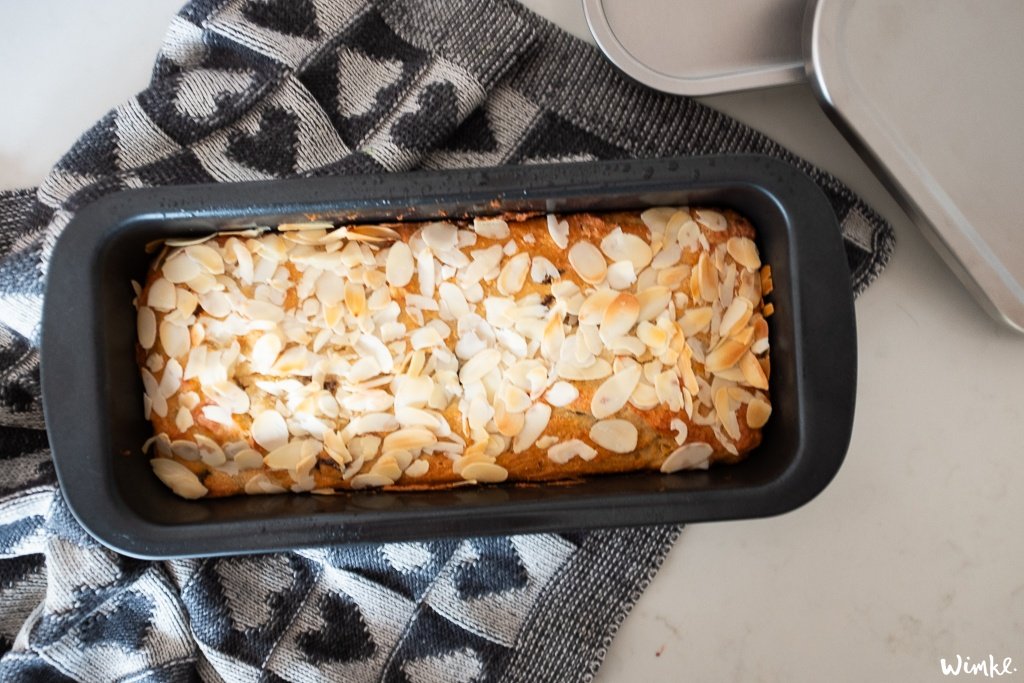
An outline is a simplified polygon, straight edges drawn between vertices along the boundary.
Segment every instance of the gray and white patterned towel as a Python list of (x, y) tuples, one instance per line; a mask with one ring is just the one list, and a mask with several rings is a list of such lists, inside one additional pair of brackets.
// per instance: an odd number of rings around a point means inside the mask
[(74, 521), (61, 498), (49, 457), (39, 400), (37, 347), (43, 282), (53, 241), (82, 204), (120, 188), (332, 174), (376, 173), (410, 169), (735, 152), (760, 152), (787, 160), (810, 174), (826, 190), (842, 226), (856, 292), (864, 288), (884, 265), (893, 246), (893, 230), (844, 186), (761, 135), (690, 100), (658, 94), (623, 78), (592, 49), (506, 0), (195, 0), (174, 18), (148, 88), (107, 115), (78, 142), (37, 189), (0, 195), (0, 680), (194, 680), (485, 681), (586, 680), (593, 677), (618, 626), (655, 573), (680, 530), (670, 527), (328, 548), (258, 556), (147, 563), (115, 554), (93, 542)]

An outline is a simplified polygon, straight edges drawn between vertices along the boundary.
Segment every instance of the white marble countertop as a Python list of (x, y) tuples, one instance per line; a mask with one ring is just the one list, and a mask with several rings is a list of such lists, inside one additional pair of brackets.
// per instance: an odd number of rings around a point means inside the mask
[[(598, 678), (603, 681), (668, 680), (818, 681), (923, 680), (942, 678), (938, 659), (964, 655), (974, 660), (1011, 657), (1021, 671), (1006, 678), (1024, 677), (1024, 498), (1015, 489), (1024, 482), (1024, 338), (996, 325), (979, 308), (817, 106), (808, 87), (792, 87), (710, 98), (704, 101), (754, 126), (845, 181), (895, 225), (899, 245), (890, 266), (857, 302), (859, 337), (859, 396), (853, 441), (842, 470), (823, 494), (796, 512), (766, 520), (694, 525), (687, 530), (617, 636)], [(7, 28), (0, 50), (0, 189), (35, 185), (72, 142), (108, 109), (144, 87), (166, 27), (181, 0), (107, 0), (98, 4), (67, 0), (0, 4), (0, 24)], [(588, 36), (581, 9), (574, 0), (529, 0), (527, 4), (578, 35)]]

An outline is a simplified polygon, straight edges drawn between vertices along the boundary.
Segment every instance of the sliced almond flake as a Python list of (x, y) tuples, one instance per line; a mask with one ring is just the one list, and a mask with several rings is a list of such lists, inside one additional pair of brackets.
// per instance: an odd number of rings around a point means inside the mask
[(719, 331), (720, 337), (728, 337), (739, 331), (747, 323), (751, 316), (753, 309), (752, 303), (743, 297), (735, 297), (729, 306), (722, 316)]
[(641, 382), (635, 388), (629, 399), (629, 403), (641, 410), (649, 410), (658, 406), (659, 402), (654, 386)]
[(389, 248), (385, 269), (387, 281), (392, 287), (405, 287), (411, 281), (414, 270), (414, 263), (411, 251), (408, 245), (400, 241), (395, 243)]
[(175, 425), (179, 432), (185, 432), (194, 425), (194, 420), (190, 411), (183, 407), (179, 407), (175, 419)]
[(597, 451), (584, 442), (578, 439), (571, 439), (566, 441), (559, 443), (547, 449), (547, 457), (554, 462), (558, 464), (566, 464), (575, 457), (579, 457), (586, 461), (592, 460), (597, 455)]
[(249, 448), (240, 451), (235, 454), (233, 460), (241, 470), (261, 468), (264, 464), (262, 455), (257, 451)]
[(253, 282), (254, 270), (254, 263), (250, 252), (240, 240), (229, 240), (236, 263), (235, 275), (245, 284), (250, 284)]
[(596, 444), (614, 453), (629, 453), (635, 451), (638, 440), (638, 429), (630, 422), (623, 419), (608, 419), (599, 421), (593, 424), (589, 432), (589, 437)]
[(284, 311), (281, 307), (269, 302), (256, 300), (247, 300), (242, 307), (242, 314), (254, 321), (263, 321), (271, 323), (280, 323), (284, 318)]
[(636, 275), (633, 263), (627, 260), (617, 262), (608, 267), (607, 274), (607, 282), (608, 286), (615, 290), (624, 290), (629, 288), (636, 280)]
[(676, 290), (680, 288), (686, 280), (692, 274), (691, 267), (685, 263), (674, 266), (657, 271), (656, 283), (660, 286), (664, 287), (670, 290)]
[(156, 319), (152, 309), (143, 306), (139, 308), (137, 316), (137, 334), (139, 342), (143, 349), (147, 350), (153, 347), (155, 343), (157, 334), (157, 328)]
[(623, 408), (639, 382), (643, 368), (639, 365), (633, 365), (614, 374), (603, 382), (594, 393), (591, 402), (590, 409), (595, 418), (601, 419), (611, 416)]
[(183, 251), (176, 251), (164, 262), (161, 269), (163, 275), (170, 283), (177, 284), (188, 282), (200, 274), (200, 265)]
[(382, 373), (387, 374), (392, 372), (394, 368), (394, 360), (389, 349), (380, 339), (375, 336), (363, 333), (355, 343), (355, 349), (361, 356), (374, 358)]
[(728, 338), (720, 342), (706, 357), (704, 363), (706, 369), (712, 373), (727, 369), (737, 364), (742, 356), (746, 352), (749, 345), (740, 342), (732, 338)]
[(746, 414), (746, 422), (749, 427), (753, 429), (759, 429), (765, 425), (771, 415), (772, 409), (771, 405), (766, 401), (760, 398), (756, 398), (747, 405)]
[(407, 293), (405, 296), (405, 300), (407, 308), (410, 307), (425, 311), (438, 311), (439, 307), (435, 299), (430, 298), (415, 294)]
[(513, 453), (521, 453), (529, 449), (540, 437), (548, 425), (551, 415), (551, 407), (544, 403), (536, 402), (524, 414), (524, 424), (521, 430), (514, 438), (512, 447)]
[(202, 434), (195, 434), (194, 438), (198, 447), (199, 455), (203, 462), (209, 466), (213, 467), (217, 467), (224, 464), (227, 459), (223, 450), (217, 442), (210, 438)]
[(212, 233), (203, 236), (190, 238), (174, 238), (165, 240), (164, 244), (169, 247), (185, 247), (200, 244), (210, 240), (217, 236), (220, 233)]
[(170, 452), (177, 457), (187, 461), (198, 461), (200, 457), (199, 447), (194, 442), (187, 440), (175, 440), (170, 442)]
[(159, 330), (159, 337), (162, 348), (167, 356), (177, 358), (183, 357), (188, 354), (190, 347), (190, 336), (187, 328), (165, 320), (160, 323)]
[(657, 270), (663, 269), (674, 266), (678, 263), (682, 255), (682, 250), (678, 243), (673, 242), (664, 246), (653, 259), (651, 263), (651, 267)]
[(521, 413), (527, 410), (532, 403), (529, 396), (522, 390), (513, 385), (509, 384), (504, 389), (500, 395), (508, 411), (512, 413)]
[(410, 341), (414, 349), (426, 349), (444, 344), (444, 340), (438, 331), (435, 328), (427, 326), (414, 330), (410, 337)]
[(155, 310), (163, 312), (168, 312), (176, 307), (176, 289), (173, 284), (167, 278), (158, 278), (150, 285), (147, 296), (147, 303), (149, 307)]
[(750, 239), (746, 237), (731, 237), (727, 242), (727, 250), (730, 256), (743, 267), (750, 271), (758, 270), (761, 266), (761, 260), (755, 243)]
[(177, 311), (183, 319), (190, 317), (195, 311), (198, 304), (198, 297), (192, 292), (182, 288), (178, 288), (176, 292), (176, 307)]
[(400, 234), (393, 228), (382, 225), (357, 225), (348, 228), (347, 238), (359, 242), (379, 243), (392, 241), (400, 239)]
[(573, 385), (563, 381), (558, 381), (549, 388), (545, 395), (545, 400), (551, 405), (557, 407), (564, 407), (569, 405), (575, 401), (579, 395), (578, 389)]
[(176, 494), (181, 497), (188, 499), (198, 499), (208, 494), (208, 489), (202, 484), (194, 473), (182, 464), (166, 458), (157, 458), (150, 461), (151, 466), (156, 476)]
[(653, 207), (642, 212), (640, 218), (652, 233), (663, 233), (668, 222), (674, 214), (678, 213), (677, 209), (673, 207)]
[(755, 388), (764, 390), (768, 390), (768, 380), (763, 369), (757, 359), (752, 353), (748, 351), (741, 358), (739, 362), (739, 369), (742, 373), (743, 378), (747, 384)]
[(609, 376), (612, 372), (612, 367), (610, 363), (602, 358), (597, 358), (594, 363), (586, 367), (582, 367), (573, 363), (559, 362), (557, 366), (557, 373), (559, 377), (566, 380), (579, 381), (589, 381), (603, 379)]
[(515, 256), (508, 260), (502, 269), (497, 280), (498, 291), (505, 296), (517, 294), (522, 288), (525, 283), (526, 278), (530, 268), (530, 255), (524, 252)]
[(618, 355), (623, 355), (627, 354), (637, 358), (641, 357), (647, 350), (646, 344), (635, 336), (626, 335), (613, 339), (609, 340), (608, 349)]
[(473, 228), (476, 233), (482, 237), (497, 240), (503, 240), (509, 237), (510, 233), (509, 227), (506, 221), (499, 218), (474, 218)]
[(503, 329), (497, 329), (495, 333), (498, 343), (509, 351), (518, 358), (525, 357), (528, 353), (528, 345), (526, 339), (521, 335), (513, 330)]
[(707, 469), (714, 449), (708, 443), (696, 442), (681, 446), (672, 452), (661, 465), (660, 471), (664, 473), (672, 473), (686, 469)]
[(378, 488), (393, 485), (393, 481), (384, 475), (373, 473), (365, 473), (353, 476), (350, 481), (350, 487), (355, 490), (359, 490), (367, 488)]
[(654, 387), (658, 398), (660, 402), (668, 406), (671, 411), (678, 412), (682, 409), (683, 403), (683, 394), (679, 384), (679, 380), (674, 371), (670, 370), (666, 370), (659, 374), (655, 379)]
[(204, 244), (189, 246), (184, 248), (185, 253), (193, 260), (197, 263), (207, 272), (214, 275), (224, 274), (224, 262), (218, 250)]
[(448, 282), (442, 282), (438, 288), (438, 293), (440, 298), (445, 304), (453, 319), (460, 320), (466, 316), (471, 312), (469, 306), (463, 293), (456, 285)]
[(565, 250), (568, 246), (569, 225), (566, 220), (559, 221), (554, 214), (547, 214), (546, 221), (549, 234), (553, 242), (561, 249)]
[(569, 249), (568, 258), (570, 264), (581, 279), (590, 284), (596, 285), (604, 280), (607, 270), (607, 262), (599, 249), (589, 242), (581, 241), (576, 243)]
[(402, 428), (417, 427), (428, 429), (435, 431), (441, 428), (441, 419), (432, 413), (422, 409), (406, 406), (395, 408), (395, 416)]
[(611, 261), (616, 262), (627, 260), (633, 263), (635, 273), (642, 270), (652, 261), (653, 252), (650, 245), (639, 236), (624, 232), (621, 228), (617, 226), (603, 238), (600, 244), (601, 251), (608, 256)]
[(637, 338), (644, 344), (651, 349), (652, 353), (657, 356), (662, 354), (668, 347), (670, 337), (666, 331), (648, 322), (644, 321), (639, 324), (637, 328)]
[(522, 430), (525, 424), (525, 419), (523, 411), (512, 412), (507, 409), (504, 400), (495, 400), (494, 405), (494, 422), (499, 432), (504, 436), (513, 437), (519, 434)]
[(281, 414), (274, 410), (266, 410), (255, 416), (250, 429), (250, 434), (256, 443), (268, 451), (284, 446), (288, 442), (289, 434), (287, 425)]
[(716, 300), (718, 292), (718, 278), (713, 260), (709, 258), (707, 254), (702, 252), (697, 264), (696, 271), (698, 275), (698, 286), (700, 295), (703, 300), (710, 303)]
[(466, 480), (481, 483), (499, 483), (505, 481), (508, 477), (508, 471), (504, 468), (494, 463), (484, 462), (473, 462), (461, 468), (460, 475)]
[(690, 337), (702, 332), (710, 325), (713, 315), (713, 309), (710, 307), (700, 307), (686, 310), (679, 320), (679, 324), (685, 336)]
[(429, 470), (429, 462), (426, 460), (421, 458), (414, 461), (404, 470), (404, 474), (414, 478), (418, 478), (427, 474)]
[(393, 482), (398, 480), (402, 474), (402, 469), (394, 453), (403, 452), (401, 451), (395, 451), (390, 453), (386, 453), (379, 458), (371, 467), (370, 474), (382, 476)]
[(159, 394), (165, 398), (169, 398), (179, 390), (183, 374), (183, 369), (179, 362), (175, 359), (171, 357), (166, 364), (159, 385), (158, 390)]
[(435, 263), (432, 254), (427, 250), (422, 250), (416, 257), (416, 267), (419, 290), (420, 295), (427, 298), (433, 298), (435, 289), (436, 279), (436, 274)]
[(411, 452), (415, 452), (427, 445), (433, 444), (437, 442), (437, 438), (435, 434), (426, 429), (420, 428), (403, 428), (388, 434), (383, 441), (383, 449), (385, 452), (393, 450), (407, 450)]
[(577, 334), (578, 338), (583, 340), (584, 348), (593, 356), (601, 355), (604, 351), (604, 343), (601, 339), (597, 326), (590, 324), (579, 324), (577, 328), (578, 332)]
[(351, 314), (357, 317), (364, 315), (367, 311), (365, 291), (362, 285), (351, 281), (345, 283), (344, 299), (346, 307)]
[(434, 222), (426, 224), (421, 230), (421, 236), (423, 240), (434, 252), (445, 251), (455, 248), (457, 243), (457, 229), (455, 225), (445, 222)]
[(544, 357), (550, 360), (554, 360), (560, 356), (562, 346), (565, 341), (565, 335), (563, 326), (564, 314), (564, 309), (560, 303), (552, 309), (549, 317), (543, 328), (541, 343), (541, 352)]
[(213, 422), (229, 427), (233, 428), (237, 426), (232, 417), (230, 412), (221, 406), (217, 405), (206, 405), (201, 409), (205, 418)]
[(535, 256), (532, 260), (530, 275), (533, 282), (540, 284), (548, 284), (560, 279), (561, 275), (557, 267), (549, 260), (542, 256)]
[(701, 246), (701, 240), (703, 237), (700, 227), (695, 221), (687, 219), (679, 227), (677, 231), (677, 240), (680, 246), (686, 251), (697, 251)]
[(728, 222), (724, 215), (716, 211), (704, 209), (699, 209), (695, 211), (695, 218), (700, 224), (709, 229), (715, 231), (725, 231), (728, 227)]
[(198, 302), (206, 313), (216, 318), (223, 318), (230, 314), (233, 309), (231, 301), (223, 291), (212, 290), (202, 294), (198, 298)]
[(586, 298), (580, 308), (578, 317), (581, 324), (599, 325), (602, 321), (606, 311), (611, 304), (620, 294), (612, 289), (598, 289)]
[(640, 309), (637, 297), (630, 292), (620, 292), (611, 302), (605, 310), (599, 329), (600, 336), (606, 345), (613, 339), (626, 335), (637, 321)]
[(677, 445), (683, 445), (686, 441), (688, 434), (688, 427), (685, 421), (678, 418), (673, 418), (670, 422), (670, 429), (676, 433), (674, 438)]
[(474, 356), (464, 363), (459, 373), (459, 378), (463, 385), (478, 381), (485, 375), (497, 367), (501, 360), (501, 352), (496, 349), (490, 348), (482, 351)]
[(766, 336), (765, 338), (756, 339), (751, 346), (751, 350), (754, 354), (759, 355), (765, 354), (769, 349), (769, 342)]
[(732, 401), (729, 395), (728, 388), (723, 386), (715, 391), (714, 396), (714, 405), (717, 416), (727, 434), (734, 440), (740, 438), (740, 432), (735, 409), (732, 404)]
[(251, 495), (277, 494), (285, 492), (286, 489), (274, 483), (263, 473), (259, 473), (247, 480), (244, 489), (246, 494)]

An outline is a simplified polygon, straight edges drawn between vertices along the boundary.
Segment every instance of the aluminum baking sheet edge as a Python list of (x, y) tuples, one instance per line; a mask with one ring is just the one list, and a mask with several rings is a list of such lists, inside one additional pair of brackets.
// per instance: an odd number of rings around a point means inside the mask
[(582, 0), (587, 22), (596, 41), (608, 58), (628, 75), (646, 85), (673, 94), (700, 96), (799, 82), (805, 80), (801, 36), (806, 0), (642, 0)]
[(808, 12), (805, 40), (808, 76), (827, 112), (886, 183), (979, 303), (996, 319), (1024, 333), (1024, 225), (1018, 205), (1024, 171), (1024, 139), (1019, 112), (1024, 111), (1024, 4), (1017, 0), (988, 0), (982, 3), (926, 0), (819, 0)]

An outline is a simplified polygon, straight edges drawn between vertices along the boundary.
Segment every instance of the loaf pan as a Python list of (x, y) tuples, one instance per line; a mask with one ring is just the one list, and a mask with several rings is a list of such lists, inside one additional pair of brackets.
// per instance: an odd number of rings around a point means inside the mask
[[(848, 448), (854, 412), (856, 369), (855, 322), (847, 264), (835, 216), (819, 187), (797, 169), (766, 157), (744, 156), (577, 163), (130, 190), (105, 197), (80, 210), (57, 241), (48, 273), (42, 335), (43, 402), (52, 452), (63, 494), (74, 515), (94, 537), (116, 551), (143, 559), (259, 552), (331, 544), (534, 532), (761, 517), (792, 510), (817, 495), (835, 475)], [(740, 464), (670, 475), (652, 472), (596, 477), (571, 485), (505, 485), (413, 493), (358, 491), (335, 496), (295, 494), (188, 501), (176, 497), (154, 475), (139, 446), (153, 433), (141, 410), (143, 389), (135, 361), (136, 328), (130, 280), (143, 281), (150, 258), (143, 246), (159, 238), (311, 219), (369, 222), (492, 214), (503, 211), (567, 212), (636, 209), (663, 204), (729, 207), (748, 217), (757, 230), (763, 260), (772, 266), (774, 315), (770, 319), (772, 417), (764, 429), (762, 445)]]

